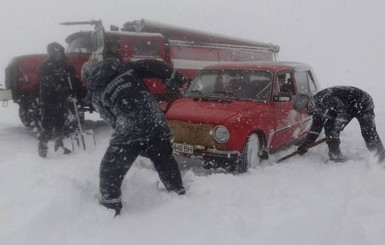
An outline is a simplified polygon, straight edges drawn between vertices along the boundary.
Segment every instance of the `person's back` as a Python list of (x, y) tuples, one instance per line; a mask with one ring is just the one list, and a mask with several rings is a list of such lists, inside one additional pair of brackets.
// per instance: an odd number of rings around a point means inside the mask
[(329, 148), (329, 159), (335, 161), (343, 161), (344, 157), (340, 150), (340, 133), (353, 118), (357, 119), (361, 129), (361, 133), (365, 141), (367, 148), (377, 156), (380, 162), (385, 161), (385, 150), (381, 140), (376, 130), (375, 120), (374, 105), (372, 98), (368, 93), (358, 88), (350, 86), (336, 86), (321, 90), (312, 97), (308, 99), (308, 103), (302, 103), (299, 98), (294, 98), (293, 105), (297, 104), (300, 106), (295, 106), (296, 111), (307, 106), (309, 114), (313, 116), (313, 123), (309, 133), (303, 143), (298, 149), (299, 154), (303, 154), (307, 151), (310, 144), (315, 141), (324, 127), (326, 138), (326, 142)]
[(168, 125), (155, 97), (150, 93), (143, 80), (134, 75), (133, 71), (127, 71), (113, 80), (107, 87), (101, 98), (105, 107), (109, 109), (116, 118), (115, 131), (112, 136), (111, 143), (128, 143), (133, 140), (142, 140), (155, 135), (167, 137), (170, 133)]
[(370, 95), (364, 91), (358, 88), (351, 86), (334, 86), (322, 90), (315, 94), (310, 101), (309, 106), (310, 113), (314, 113), (323, 114), (330, 112), (338, 114), (338, 113), (347, 114), (353, 117), (357, 117), (358, 116), (366, 111), (374, 109), (374, 104), (372, 99)]

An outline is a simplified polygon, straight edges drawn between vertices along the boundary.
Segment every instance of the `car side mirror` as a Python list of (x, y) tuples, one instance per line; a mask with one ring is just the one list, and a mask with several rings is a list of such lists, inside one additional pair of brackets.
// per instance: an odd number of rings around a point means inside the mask
[(275, 103), (276, 102), (287, 102), (291, 101), (291, 95), (290, 95), (286, 93), (281, 93), (274, 95), (273, 99)]

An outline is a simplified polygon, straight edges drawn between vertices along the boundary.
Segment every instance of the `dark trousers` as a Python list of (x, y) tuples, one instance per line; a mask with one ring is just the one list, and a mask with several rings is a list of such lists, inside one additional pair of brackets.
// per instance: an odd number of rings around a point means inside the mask
[[(357, 116), (356, 117), (359, 123), (362, 135), (365, 141), (367, 147), (370, 151), (375, 153), (376, 155), (383, 156), (385, 155), (385, 150), (381, 140), (376, 130), (375, 119), (375, 115), (373, 110), (371, 110)], [(339, 152), (339, 146), (340, 142), (339, 138), (335, 138), (331, 137), (331, 132), (334, 128), (334, 120), (328, 120), (325, 124), (324, 129), (325, 127), (325, 134), (328, 139), (327, 143), (328, 143), (330, 153), (331, 152), (335, 152), (338, 147)], [(352, 116), (347, 123), (348, 124), (353, 118)]]
[(160, 179), (168, 191), (180, 191), (183, 187), (181, 175), (177, 163), (172, 154), (172, 149), (171, 144), (168, 138), (152, 138), (146, 141), (134, 142), (130, 144), (112, 145), (109, 146), (102, 160), (100, 168), (100, 184), (101, 202), (104, 206), (112, 208), (119, 203), (121, 206), (121, 184), (126, 174), (139, 154), (142, 154), (150, 159), (153, 163), (156, 170), (159, 175)]
[(47, 105), (42, 107), (41, 112), (41, 120), (40, 124), (41, 130), (40, 134), (38, 138), (40, 142), (45, 143), (49, 140), (53, 138), (62, 138), (63, 136), (63, 130), (65, 123), (65, 121), (68, 115), (67, 110), (63, 106)]

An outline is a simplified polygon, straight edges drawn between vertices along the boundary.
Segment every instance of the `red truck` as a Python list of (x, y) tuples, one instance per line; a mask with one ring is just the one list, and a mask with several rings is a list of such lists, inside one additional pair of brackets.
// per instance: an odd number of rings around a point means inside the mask
[[(207, 65), (227, 62), (250, 61), (255, 61), (259, 60), (272, 61), (280, 50), (278, 45), (246, 40), (193, 30), (146, 20), (126, 22), (121, 29), (112, 25), (110, 31), (105, 31), (101, 21), (71, 22), (61, 23), (65, 25), (87, 24), (95, 26), (94, 30), (77, 32), (69, 36), (65, 40), (68, 45), (66, 53), (70, 61), (75, 67), (79, 77), (82, 65), (86, 62), (91, 54), (97, 56), (100, 62), (103, 58), (103, 51), (113, 45), (118, 47), (120, 51), (120, 57), (122, 61), (142, 59), (156, 59), (163, 60), (182, 72), (186, 78), (193, 79), (200, 69)], [(5, 70), (5, 83), (6, 89), (11, 91), (13, 101), (19, 104), (19, 115), (22, 122), (25, 126), (31, 126), (37, 121), (38, 109), (38, 68), (47, 55), (43, 54), (16, 56)], [(167, 100), (162, 83), (151, 78), (145, 82), (150, 90), (161, 100)], [(90, 105), (85, 104), (82, 109), (91, 110)]]

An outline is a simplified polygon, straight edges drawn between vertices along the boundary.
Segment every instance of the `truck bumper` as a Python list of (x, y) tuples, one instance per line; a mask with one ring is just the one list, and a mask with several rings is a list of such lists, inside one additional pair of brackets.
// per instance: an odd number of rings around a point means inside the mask
[(12, 100), (12, 94), (11, 90), (4, 89), (0, 89), (0, 101), (5, 101)]

